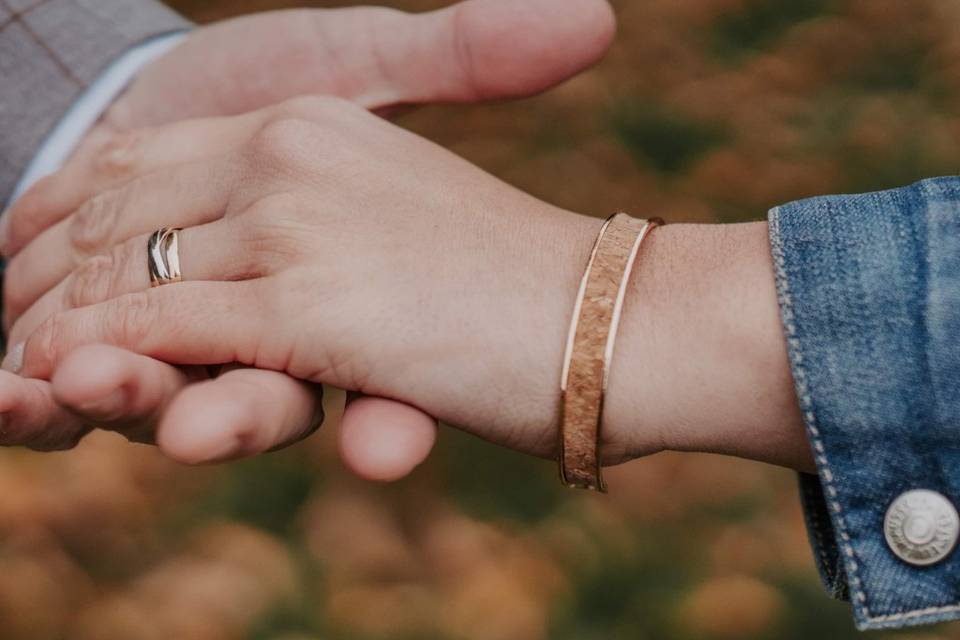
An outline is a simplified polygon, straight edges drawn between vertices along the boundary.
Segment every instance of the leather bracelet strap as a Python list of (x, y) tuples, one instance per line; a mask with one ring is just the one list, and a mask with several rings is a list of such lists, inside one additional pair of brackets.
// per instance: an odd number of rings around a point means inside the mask
[(634, 218), (624, 213), (616, 213), (607, 219), (599, 233), (581, 281), (568, 336), (561, 383), (561, 446), (559, 458), (561, 479), (567, 486), (606, 492), (606, 486), (602, 477), (599, 450), (603, 404), (617, 329), (630, 273), (641, 243), (651, 229), (662, 221), (658, 219), (648, 220)]

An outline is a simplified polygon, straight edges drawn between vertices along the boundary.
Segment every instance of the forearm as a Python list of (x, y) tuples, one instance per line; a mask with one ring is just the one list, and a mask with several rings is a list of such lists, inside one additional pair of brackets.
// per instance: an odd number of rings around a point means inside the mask
[(782, 325), (779, 316), (772, 262), (766, 222), (730, 225), (669, 225), (656, 229), (646, 240), (632, 274), (611, 371), (604, 416), (604, 432), (615, 435), (615, 447), (604, 455), (609, 462), (650, 453), (651, 442), (672, 450), (714, 452), (774, 463), (805, 471), (814, 469), (791, 377)]

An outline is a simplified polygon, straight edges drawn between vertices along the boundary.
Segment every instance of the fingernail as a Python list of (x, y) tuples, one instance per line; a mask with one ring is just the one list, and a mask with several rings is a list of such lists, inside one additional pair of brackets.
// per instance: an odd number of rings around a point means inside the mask
[(127, 392), (122, 386), (104, 397), (78, 407), (77, 411), (86, 417), (97, 420), (108, 421), (116, 420), (124, 414), (127, 402)]
[(24, 347), (24, 343), (22, 342), (16, 345), (6, 353), (0, 366), (5, 370), (14, 373), (19, 373), (23, 367)]

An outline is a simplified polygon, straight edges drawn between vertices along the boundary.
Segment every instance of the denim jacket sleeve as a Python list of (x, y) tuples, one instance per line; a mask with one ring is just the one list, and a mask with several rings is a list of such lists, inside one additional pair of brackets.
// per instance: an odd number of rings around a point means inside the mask
[[(834, 596), (850, 600), (859, 629), (885, 628), (960, 619), (960, 550), (954, 550), (937, 563), (923, 566), (899, 558), (884, 536), (888, 509), (903, 492), (920, 489), (936, 492), (960, 507), (960, 176), (928, 179), (908, 187), (869, 194), (812, 198), (775, 208), (769, 213), (770, 233), (780, 305), (794, 380), (819, 475), (800, 476), (801, 494), (815, 557), (825, 584)], [(941, 526), (941, 552), (948, 551), (955, 538), (949, 521)]]

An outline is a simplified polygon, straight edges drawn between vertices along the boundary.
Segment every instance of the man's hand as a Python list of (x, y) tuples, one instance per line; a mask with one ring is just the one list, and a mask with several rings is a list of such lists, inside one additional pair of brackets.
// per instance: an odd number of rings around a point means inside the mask
[(432, 13), (414, 14), (378, 7), (367, 7), (323, 10), (299, 9), (251, 15), (208, 26), (192, 34), (187, 41), (146, 70), (103, 121), (114, 130), (127, 130), (190, 118), (245, 113), (303, 94), (337, 95), (373, 111), (406, 104), (465, 102), (521, 97), (542, 91), (572, 76), (598, 60), (611, 44), (615, 25), (612, 11), (605, 0), (469, 0)]
[[(146, 161), (162, 165), (163, 157), (142, 158), (133, 137), (116, 135), (140, 127), (200, 116), (238, 113), (307, 93), (334, 94), (381, 112), (398, 105), (437, 101), (450, 102), (521, 96), (543, 90), (594, 62), (607, 48), (613, 35), (613, 16), (604, 0), (563, 0), (532, 0), (520, 4), (506, 0), (471, 0), (440, 11), (415, 16), (384, 9), (296, 10), (248, 16), (197, 30), (187, 41), (149, 67), (109, 111), (56, 182), (42, 181), (11, 209), (1, 243), (12, 259), (8, 280), (7, 309), (13, 318), (54, 283), (64, 267), (104, 251), (109, 244), (86, 246), (82, 240), (106, 223), (109, 211), (86, 213), (84, 223), (66, 222), (79, 205), (103, 189), (120, 186)], [(44, 448), (73, 444), (84, 433), (83, 420), (68, 419), (49, 400), (54, 396), (82, 418), (124, 430), (149, 433), (161, 415), (174, 416), (186, 426), (177, 432), (206, 434), (204, 442), (159, 442), (167, 452), (191, 462), (218, 459), (217, 450), (238, 437), (246, 443), (243, 454), (255, 453), (290, 440), (307, 431), (316, 412), (308, 410), (316, 400), (300, 384), (273, 372), (237, 371), (181, 392), (189, 380), (168, 365), (114, 349), (100, 348), (92, 374), (79, 356), (66, 360), (52, 390), (32, 381), (30, 394), (15, 392), (21, 383), (10, 384), (0, 406), (6, 409), (6, 443), (42, 442)], [(433, 419), (408, 406), (373, 398), (351, 403), (344, 417), (341, 445), (347, 464), (370, 478), (399, 477), (421, 461), (433, 443)], [(265, 416), (247, 409), (260, 403), (260, 395), (238, 393), (238, 382), (248, 389), (271, 390), (265, 402), (283, 407), (285, 398), (292, 410), (284, 415)], [(58, 424), (59, 440), (47, 437), (53, 423)], [(39, 416), (28, 423), (16, 416)]]

